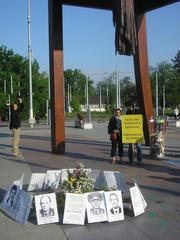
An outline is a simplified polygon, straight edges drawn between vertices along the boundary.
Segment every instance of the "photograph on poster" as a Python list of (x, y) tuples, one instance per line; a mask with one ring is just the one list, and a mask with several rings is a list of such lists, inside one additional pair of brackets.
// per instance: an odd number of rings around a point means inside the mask
[(141, 197), (140, 191), (139, 190), (137, 186), (133, 186), (135, 187), (130, 188), (130, 193), (133, 207), (134, 215), (135, 216), (137, 216), (145, 212), (143, 201)]
[(32, 203), (32, 196), (28, 194), (24, 191), (18, 186), (16, 185), (12, 185), (6, 193), (1, 204), (0, 205), (0, 209), (6, 213), (6, 214), (19, 223), (24, 224), (26, 224), (28, 219), (29, 213)]
[(86, 207), (85, 202), (85, 196), (84, 194), (80, 194), (66, 193), (65, 207), (64, 212), (63, 220), (63, 224), (69, 224), (84, 225), (85, 217), (85, 211)]
[(94, 181), (94, 188), (97, 189), (101, 189), (103, 187), (107, 186), (106, 180), (104, 175), (104, 171), (96, 170), (92, 170), (89, 174), (89, 175)]
[(46, 190), (49, 188), (53, 189), (57, 189), (59, 185), (59, 183), (61, 176), (61, 170), (48, 170), (46, 176), (44, 183), (43, 189)]
[(126, 184), (125, 179), (123, 174), (117, 171), (115, 171), (114, 174), (116, 180), (117, 186), (117, 190), (121, 190), (122, 196), (125, 197), (129, 197), (129, 190)]
[(21, 178), (17, 180), (15, 180), (13, 181), (13, 185), (16, 185), (20, 187), (21, 190), (23, 187), (24, 174), (22, 174)]
[(15, 204), (16, 200), (17, 193), (18, 187), (17, 185), (13, 185), (10, 189), (8, 193), (6, 201), (6, 205), (13, 206)]
[(43, 188), (44, 183), (46, 175), (46, 173), (32, 173), (30, 181), (28, 188), (27, 192), (28, 191), (41, 191)]
[(123, 206), (122, 195), (121, 191), (109, 191), (104, 193), (105, 195), (106, 205), (107, 209), (108, 221), (110, 222), (124, 220), (124, 213)]
[(62, 169), (61, 172), (61, 183), (62, 183), (67, 180), (68, 176), (68, 170), (70, 173), (74, 173), (72, 172), (77, 169), (73, 168), (70, 168), (72, 169)]
[(100, 191), (102, 192), (95, 192), (87, 193), (86, 196), (87, 216), (88, 218), (88, 223), (99, 222), (107, 221), (107, 217), (105, 205), (104, 192)]
[(38, 225), (51, 223), (58, 222), (59, 220), (59, 218), (57, 208), (56, 196), (55, 193), (48, 193), (50, 194), (36, 195), (35, 198), (35, 205), (36, 211), (37, 223)]

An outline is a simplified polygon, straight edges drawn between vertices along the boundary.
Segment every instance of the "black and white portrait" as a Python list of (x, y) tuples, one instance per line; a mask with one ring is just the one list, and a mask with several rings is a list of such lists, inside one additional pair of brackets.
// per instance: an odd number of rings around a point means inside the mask
[(102, 196), (102, 194), (98, 192), (96, 193), (92, 193), (88, 195), (88, 200), (91, 205), (90, 214), (95, 215), (97, 215), (104, 214), (105, 210), (104, 208), (101, 208)]
[(94, 222), (100, 222), (105, 221), (107, 220), (107, 216), (106, 213), (104, 197), (103, 192), (92, 192), (87, 194), (87, 209), (88, 221), (89, 223)]
[(56, 197), (55, 193), (48, 193), (50, 194), (36, 195), (35, 198), (35, 203), (36, 211), (37, 221), (38, 225), (43, 224), (58, 222), (59, 220), (59, 218), (57, 208)]
[(55, 214), (54, 210), (51, 206), (51, 197), (48, 195), (43, 195), (40, 199), (40, 208), (41, 208), (39, 212), (40, 213), (40, 217), (45, 217), (54, 216)]
[(15, 185), (13, 185), (9, 192), (9, 193), (6, 200), (6, 205), (13, 206), (15, 204), (15, 200), (17, 193), (17, 186)]
[(122, 198), (122, 194), (120, 190), (118, 191), (113, 191), (105, 192), (105, 196), (107, 209), (108, 221), (110, 222), (124, 220), (124, 214)]
[(116, 193), (111, 193), (109, 197), (109, 200), (112, 207), (110, 210), (111, 213), (114, 214), (120, 214), (121, 212), (122, 211), (120, 206), (119, 205), (119, 201), (118, 197)]
[(49, 188), (53, 189), (57, 189), (58, 188), (61, 176), (61, 170), (48, 170), (46, 176), (43, 188), (45, 190)]
[(46, 173), (32, 173), (30, 181), (28, 188), (27, 192), (28, 191), (41, 191), (43, 187), (46, 176)]

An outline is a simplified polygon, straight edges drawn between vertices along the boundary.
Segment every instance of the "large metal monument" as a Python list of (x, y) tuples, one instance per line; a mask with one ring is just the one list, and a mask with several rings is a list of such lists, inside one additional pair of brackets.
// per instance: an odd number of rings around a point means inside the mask
[[(118, 3), (119, 0), (49, 0), (49, 38), (50, 72), (51, 100), (51, 138), (52, 152), (56, 154), (61, 154), (65, 153), (65, 138), (64, 115), (64, 78), (63, 55), (63, 33), (62, 10), (63, 4), (67, 5), (92, 8), (113, 11), (114, 9), (114, 2)], [(152, 96), (149, 76), (148, 55), (147, 50), (146, 27), (146, 12), (171, 4), (180, 1), (178, 0), (121, 0), (128, 4), (133, 2), (134, 6), (133, 12), (135, 20), (136, 32), (136, 44), (134, 58), (134, 63), (135, 75), (138, 97), (140, 108), (144, 116), (144, 133), (146, 145), (148, 145), (150, 132), (149, 125), (149, 121), (153, 113)]]

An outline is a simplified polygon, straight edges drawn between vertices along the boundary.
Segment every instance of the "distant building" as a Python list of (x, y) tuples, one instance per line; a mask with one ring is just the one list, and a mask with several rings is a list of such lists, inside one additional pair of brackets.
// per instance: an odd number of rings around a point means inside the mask
[[(106, 103), (105, 105), (106, 97), (101, 97), (101, 105), (100, 102), (100, 97), (98, 96), (92, 96), (90, 97), (89, 98), (89, 107), (91, 112), (103, 112), (107, 111), (105, 109)], [(80, 107), (82, 112), (86, 112), (87, 110), (87, 108), (86, 103), (85, 105), (81, 105)]]

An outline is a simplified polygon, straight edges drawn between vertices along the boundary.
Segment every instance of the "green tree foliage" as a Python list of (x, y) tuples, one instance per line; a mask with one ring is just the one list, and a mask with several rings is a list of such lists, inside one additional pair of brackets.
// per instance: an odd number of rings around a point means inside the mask
[[(97, 84), (97, 94), (99, 94), (99, 89), (101, 84), (101, 92), (102, 96), (106, 96), (106, 109), (112, 111), (112, 110), (116, 105), (116, 72), (114, 72), (108, 77), (101, 81)], [(136, 86), (134, 82), (129, 78), (131, 77), (124, 77), (124, 78), (120, 80), (120, 84), (121, 100), (121, 104), (125, 106), (126, 106), (131, 102), (137, 102), (136, 90)], [(108, 98), (107, 95), (107, 85), (108, 87)]]
[(174, 58), (173, 60), (172, 58), (173, 66), (178, 75), (180, 75), (180, 51), (179, 49), (177, 53)]
[(127, 76), (125, 77), (121, 80), (121, 95), (122, 101), (125, 107), (126, 106), (127, 106), (132, 103), (138, 103), (137, 97), (137, 93), (136, 86), (135, 82), (132, 81), (130, 77)]
[[(11, 102), (16, 101), (17, 96), (21, 96), (23, 100), (24, 106), (23, 116), (27, 119), (29, 115), (29, 72), (28, 59), (14, 53), (13, 50), (9, 49), (5, 46), (1, 46), (0, 49), (0, 93), (1, 91), (0, 100), (0, 108), (5, 109), (4, 103), (8, 100), (8, 94), (11, 98)], [(42, 118), (46, 112), (46, 100), (48, 97), (48, 80), (46, 75), (40, 73), (39, 65), (36, 59), (32, 63), (32, 77), (33, 99), (33, 109), (35, 114), (39, 110)], [(11, 76), (13, 80), (13, 94), (11, 91)], [(6, 95), (4, 92), (4, 80), (6, 80)], [(1, 110), (1, 115), (5, 114), (4, 110)]]
[(80, 104), (84, 104), (86, 103), (85, 90), (86, 83), (87, 77), (88, 77), (88, 90), (89, 96), (92, 96), (95, 92), (95, 90), (93, 86), (93, 82), (89, 77), (82, 73), (80, 70), (76, 69), (74, 70), (68, 69), (64, 71), (65, 87), (65, 95), (67, 100), (68, 92), (68, 83), (69, 85), (69, 90), (71, 87), (71, 91), (72, 99), (71, 105), (75, 106), (76, 109), (78, 104), (80, 108)]
[(178, 59), (179, 51), (173, 60), (172, 59), (173, 64), (166, 61), (164, 61), (160, 63), (158, 63), (156, 67), (151, 67), (150, 72), (151, 83), (152, 88), (153, 100), (154, 108), (155, 106), (155, 102), (156, 82), (156, 75), (157, 73), (158, 83), (158, 92), (159, 106), (163, 107), (163, 86), (165, 87), (165, 91), (166, 107), (172, 107), (176, 106), (180, 104), (180, 94), (179, 96), (180, 88), (180, 74), (178, 70), (179, 70), (179, 57)]

